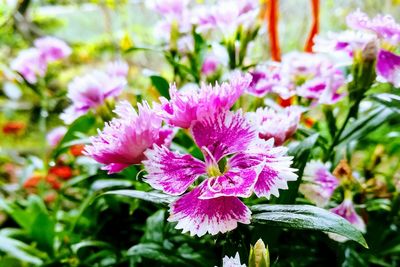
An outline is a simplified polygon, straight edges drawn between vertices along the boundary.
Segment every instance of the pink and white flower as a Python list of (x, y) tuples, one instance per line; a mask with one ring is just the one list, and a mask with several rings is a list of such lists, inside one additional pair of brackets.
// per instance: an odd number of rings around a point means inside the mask
[(288, 92), (291, 86), (286, 78), (282, 76), (282, 72), (280, 64), (276, 62), (272, 62), (263, 66), (259, 66), (253, 71), (249, 73), (252, 75), (252, 80), (247, 90), (248, 93), (258, 97), (263, 97), (267, 94), (272, 92), (276, 93), (280, 95), (284, 92)]
[(138, 104), (138, 112), (132, 107), (130, 103), (126, 101), (122, 101), (117, 106), (115, 112), (119, 117), (105, 124), (104, 130), (98, 132), (98, 136), (91, 137), (91, 145), (85, 146), (85, 154), (91, 157), (100, 163), (106, 165), (102, 168), (110, 173), (118, 172), (134, 164), (140, 164), (145, 157), (144, 152), (155, 144), (160, 145), (169, 145), (173, 139), (172, 129), (162, 127), (162, 121), (145, 101), (143, 104)]
[(400, 87), (400, 56), (388, 51), (381, 49), (378, 53), (377, 60), (376, 69), (379, 76), (378, 79), (382, 81), (391, 83), (392, 85), (396, 87)]
[(165, 119), (168, 124), (184, 128), (189, 128), (192, 122), (219, 110), (229, 110), (249, 85), (251, 78), (249, 75), (244, 76), (240, 75), (234, 75), (229, 82), (225, 82), (220, 85), (218, 83), (214, 86), (203, 84), (199, 90), (192, 88), (183, 92), (178, 91), (174, 85), (170, 87), (169, 93), (172, 99), (160, 98), (161, 104), (159, 107), (160, 115)]
[(45, 62), (51, 62), (68, 57), (71, 53), (72, 51), (70, 47), (63, 41), (57, 38), (49, 36), (45, 37), (43, 37), (35, 40), (34, 43), (35, 47), (39, 49), (41, 52), (41, 56)]
[(67, 96), (73, 104), (65, 110), (60, 117), (66, 124), (70, 124), (78, 117), (86, 113), (91, 109), (101, 106), (107, 98), (114, 98), (120, 95), (127, 82), (126, 77), (121, 75), (126, 73), (125, 69), (121, 69), (119, 65), (114, 65), (114, 71), (109, 65), (108, 72), (96, 70), (82, 76), (77, 77), (69, 83)]
[(34, 85), (37, 81), (38, 77), (44, 77), (46, 73), (47, 69), (47, 62), (41, 57), (41, 53), (39, 49), (35, 48), (28, 48), (30, 49), (23, 50), (19, 53), (17, 57), (11, 62), (11, 68), (19, 73), (23, 76), (25, 80)]
[(275, 145), (280, 146), (294, 134), (299, 124), (301, 115), (303, 109), (297, 106), (291, 106), (280, 110), (276, 110), (268, 107), (264, 108), (259, 108), (254, 112), (249, 113), (250, 119), (257, 129), (260, 138), (267, 140), (274, 137)]
[[(287, 149), (283, 147), (273, 147), (273, 143), (258, 138), (257, 133), (240, 111), (235, 113), (222, 110), (210, 114), (192, 122), (190, 129), (195, 142), (203, 153), (205, 161), (197, 159), (190, 155), (172, 151), (164, 146), (157, 146), (145, 152), (147, 159), (143, 163), (148, 173), (144, 180), (154, 188), (161, 190), (168, 194), (180, 197), (170, 205), (170, 214), (169, 221), (178, 223), (176, 228), (194, 235), (202, 236), (207, 233), (214, 234), (227, 232), (237, 227), (238, 222), (246, 224), (250, 223), (251, 212), (238, 197), (248, 197), (254, 192), (259, 197), (279, 196), (279, 189), (287, 189), (287, 181), (295, 180), (297, 176), (293, 173), (294, 169), (290, 168), (292, 158), (285, 156)], [(198, 179), (203, 180), (192, 189), (191, 185)]]
[(319, 207), (323, 207), (327, 205), (333, 193), (339, 185), (339, 180), (334, 176), (330, 172), (327, 165), (319, 161), (315, 161), (308, 162), (304, 171), (303, 179), (304, 183), (300, 185), (300, 191), (307, 199), (311, 201)]
[(67, 131), (67, 128), (63, 126), (60, 126), (53, 129), (48, 133), (46, 137), (48, 144), (52, 147), (56, 147), (61, 140), (64, 136)]

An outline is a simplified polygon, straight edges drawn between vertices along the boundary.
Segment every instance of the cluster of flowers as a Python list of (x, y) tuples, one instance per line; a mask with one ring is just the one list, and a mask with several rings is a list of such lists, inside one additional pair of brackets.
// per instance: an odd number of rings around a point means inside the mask
[(11, 63), (11, 68), (16, 71), (28, 82), (32, 84), (36, 84), (39, 77), (44, 77), (47, 71), (47, 67), (49, 63), (68, 57), (71, 53), (71, 48), (63, 41), (54, 37), (42, 37), (34, 41), (34, 47), (26, 49), (21, 51), (18, 55)]
[(392, 84), (396, 87), (400, 87), (400, 56), (394, 53), (400, 42), (400, 24), (396, 23), (393, 17), (389, 15), (378, 15), (371, 19), (363, 12), (357, 10), (347, 16), (346, 21), (348, 26), (351, 30), (338, 33), (330, 33), (325, 37), (319, 36), (316, 40), (315, 50), (318, 51), (328, 52), (332, 54), (336, 54), (339, 59), (344, 63), (346, 57), (351, 59), (357, 55), (353, 51), (360, 51), (366, 48), (368, 44), (373, 44), (378, 51), (377, 56), (376, 72), (379, 76), (378, 79), (383, 82), (388, 82)]
[[(153, 109), (145, 102), (138, 105), (139, 113), (127, 102), (119, 102), (115, 111), (119, 116), (106, 124), (98, 136), (92, 137), (92, 144), (86, 147), (85, 153), (106, 166), (102, 167), (111, 173), (120, 171), (130, 165), (143, 163), (146, 171), (145, 181), (155, 188), (173, 196), (178, 196), (171, 204), (169, 221), (178, 222), (177, 228), (194, 235), (202, 236), (207, 233), (213, 234), (222, 233), (236, 228), (238, 222), (246, 224), (250, 223), (251, 213), (249, 209), (239, 198), (249, 198), (254, 192), (257, 197), (279, 196), (279, 189), (287, 189), (287, 181), (292, 181), (296, 179), (295, 169), (291, 168), (292, 159), (286, 155), (287, 149), (281, 146), (274, 146), (273, 139), (264, 140), (255, 126), (250, 114), (245, 114), (240, 110), (230, 112), (230, 108), (249, 86), (252, 76), (236, 74), (228, 82), (214, 85), (203, 85), (197, 90), (178, 92), (173, 85), (170, 89), (171, 100), (161, 98), (161, 104), (153, 104)], [(188, 129), (195, 143), (202, 153), (201, 159), (169, 149), (176, 128)], [(289, 136), (289, 134), (278, 133), (282, 136)]]

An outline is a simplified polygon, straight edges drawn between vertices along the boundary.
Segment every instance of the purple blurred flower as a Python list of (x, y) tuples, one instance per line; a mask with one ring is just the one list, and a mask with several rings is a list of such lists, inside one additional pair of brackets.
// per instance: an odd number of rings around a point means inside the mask
[(56, 147), (61, 140), (64, 136), (67, 131), (67, 128), (63, 126), (60, 126), (53, 129), (48, 133), (46, 137), (48, 144), (52, 147)]
[(161, 145), (165, 145), (169, 146), (173, 137), (173, 133), (172, 129), (166, 128), (162, 128), (162, 121), (145, 101), (143, 104), (138, 104), (138, 112), (132, 107), (130, 103), (126, 101), (122, 101), (117, 106), (115, 112), (119, 117), (105, 124), (104, 130), (98, 132), (98, 136), (91, 137), (91, 145), (85, 146), (85, 154), (91, 157), (100, 163), (106, 165), (102, 168), (110, 173), (118, 172), (131, 165), (136, 164), (140, 164), (145, 157), (144, 153), (146, 149), (151, 148), (154, 144)]
[[(356, 213), (353, 202), (351, 199), (345, 199), (341, 204), (336, 207), (331, 209), (330, 211), (342, 217), (348, 221), (356, 228), (360, 231), (364, 233), (366, 232), (366, 227), (365, 223), (361, 217)], [(334, 234), (329, 234), (330, 237), (335, 240), (339, 242), (343, 242), (347, 240), (347, 238)]]
[(275, 110), (271, 108), (259, 108), (254, 112), (248, 113), (249, 117), (252, 122), (256, 127), (260, 138), (267, 140), (274, 138), (275, 145), (280, 146), (295, 133), (299, 124), (301, 114), (303, 109), (297, 106), (291, 106), (280, 110)]
[(205, 58), (201, 68), (202, 75), (203, 74), (207, 76), (211, 75), (217, 71), (219, 65), (219, 61), (218, 60), (215, 56), (211, 55), (210, 55)]
[(47, 37), (43, 37), (35, 40), (34, 43), (35, 47), (39, 49), (41, 54), (41, 56), (45, 62), (51, 62), (68, 57), (71, 53), (72, 52), (70, 47), (63, 41), (54, 37), (48, 36)]
[(339, 185), (339, 180), (329, 172), (328, 166), (319, 161), (314, 161), (308, 162), (304, 171), (303, 179), (304, 183), (300, 185), (300, 191), (306, 198), (314, 203), (319, 207), (323, 207), (327, 205), (333, 193)]
[(106, 70), (109, 75), (113, 77), (120, 77), (124, 78), (127, 77), (129, 69), (129, 67), (127, 63), (121, 60), (116, 60), (118, 61), (109, 62), (106, 67)]
[(378, 79), (392, 84), (396, 87), (400, 87), (400, 56), (388, 51), (382, 49), (378, 52), (376, 68), (377, 70), (377, 74), (379, 75)]
[[(285, 156), (287, 149), (283, 147), (273, 147), (272, 142), (267, 142), (258, 138), (256, 132), (240, 111), (235, 113), (222, 110), (208, 115), (192, 123), (190, 130), (195, 142), (203, 153), (205, 161), (201, 161), (188, 154), (182, 154), (170, 150), (164, 146), (156, 146), (152, 149), (145, 152), (147, 159), (143, 163), (147, 172), (144, 180), (154, 188), (161, 190), (168, 194), (180, 197), (170, 205), (170, 214), (169, 221), (178, 222), (176, 228), (199, 236), (209, 233), (214, 235), (220, 232), (224, 233), (237, 227), (238, 222), (246, 224), (250, 223), (251, 211), (238, 197), (248, 198), (253, 192), (259, 197), (279, 196), (279, 189), (287, 189), (287, 181), (296, 180), (297, 176), (293, 173), (294, 169), (290, 168), (292, 162), (290, 157)], [(201, 177), (205, 179), (200, 184), (190, 191), (185, 193), (194, 182)], [(222, 168), (221, 160), (226, 162)]]
[(204, 116), (208, 115), (219, 110), (227, 110), (231, 108), (236, 101), (243, 93), (250, 82), (251, 77), (248, 75), (244, 76), (236, 74), (230, 79), (229, 83), (225, 82), (220, 85), (218, 83), (214, 86), (203, 84), (199, 90), (192, 89), (181, 92), (177, 90), (175, 86), (170, 87), (170, 93), (171, 99), (169, 100), (161, 97), (161, 104), (159, 108), (161, 116), (165, 119), (168, 124), (184, 128), (189, 128), (192, 122), (197, 120)]
[[(108, 72), (100, 71), (92, 71), (91, 73), (78, 77), (77, 77), (70, 82), (68, 86), (68, 98), (72, 101), (72, 105), (65, 110), (60, 117), (65, 123), (69, 124), (77, 118), (85, 113), (92, 108), (96, 108), (103, 104), (107, 98), (115, 98), (120, 94), (127, 82), (126, 77), (120, 75), (126, 72), (124, 67), (122, 72), (118, 62), (116, 65), (109, 65)], [(113, 68), (109, 67), (113, 66)]]
[(19, 53), (17, 57), (11, 62), (11, 68), (21, 74), (29, 83), (34, 84), (37, 82), (37, 77), (42, 77), (46, 74), (47, 68), (47, 62), (41, 57), (41, 53), (39, 49), (35, 48), (28, 48), (30, 49), (23, 50)]
[(268, 93), (274, 92), (280, 94), (284, 92), (288, 91), (288, 84), (286, 84), (287, 80), (282, 77), (281, 70), (281, 65), (275, 63), (270, 63), (265, 66), (259, 66), (253, 71), (249, 73), (252, 75), (252, 80), (247, 90), (248, 93), (254, 95), (258, 97), (264, 97)]

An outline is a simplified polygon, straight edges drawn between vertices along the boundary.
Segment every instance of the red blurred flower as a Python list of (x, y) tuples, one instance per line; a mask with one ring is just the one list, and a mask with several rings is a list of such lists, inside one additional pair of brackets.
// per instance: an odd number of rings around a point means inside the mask
[(23, 185), (23, 186), (25, 189), (32, 188), (36, 188), (40, 182), (43, 178), (42, 175), (38, 174), (34, 174), (26, 180), (25, 181)]
[(25, 123), (18, 121), (11, 121), (4, 124), (2, 130), (4, 134), (11, 134), (15, 135), (19, 134), (24, 130), (26, 126)]
[(64, 180), (67, 180), (71, 178), (72, 176), (72, 169), (68, 166), (55, 166), (51, 168), (50, 167), (49, 174), (52, 174)]
[(77, 157), (83, 155), (83, 151), (85, 146), (84, 144), (76, 144), (78, 145), (74, 145), (70, 147), (70, 151), (73, 156)]
[(280, 97), (278, 97), (278, 101), (277, 101), (280, 106), (285, 107), (291, 106), (294, 102), (294, 97), (291, 97), (287, 99), (284, 99)]
[(61, 187), (61, 183), (59, 181), (57, 176), (53, 174), (49, 173), (46, 177), (46, 182), (51, 185), (52, 188), (56, 190), (59, 190)]
[(54, 202), (56, 198), (57, 195), (53, 192), (51, 193), (50, 193), (44, 196), (44, 201), (49, 204), (50, 203)]

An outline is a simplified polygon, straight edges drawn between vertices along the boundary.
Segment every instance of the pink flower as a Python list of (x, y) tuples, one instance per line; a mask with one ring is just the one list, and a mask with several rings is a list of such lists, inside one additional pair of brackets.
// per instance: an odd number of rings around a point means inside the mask
[[(351, 199), (345, 199), (341, 204), (336, 207), (331, 209), (330, 211), (342, 217), (351, 223), (355, 228), (364, 233), (366, 232), (366, 227), (365, 223), (361, 217), (356, 213), (353, 202)], [(347, 238), (340, 236), (336, 234), (329, 234), (330, 237), (335, 240), (339, 242), (343, 242), (347, 241)]]
[(259, 108), (254, 112), (248, 113), (251, 121), (256, 127), (260, 138), (267, 140), (274, 138), (275, 145), (280, 146), (294, 134), (298, 127), (302, 110), (299, 106), (291, 106), (280, 110), (275, 110), (271, 108)]
[(249, 76), (234, 75), (229, 83), (224, 82), (221, 85), (217, 84), (214, 86), (203, 84), (199, 90), (192, 89), (184, 92), (178, 92), (175, 86), (171, 86), (169, 91), (171, 98), (169, 101), (165, 98), (161, 98), (160, 114), (165, 119), (168, 124), (184, 128), (189, 128), (192, 122), (197, 120), (204, 116), (221, 109), (226, 110), (230, 109), (236, 101), (243, 93), (250, 82), (251, 77)]
[(378, 79), (388, 82), (392, 84), (396, 87), (400, 87), (400, 56), (385, 50), (381, 49), (378, 53), (376, 66), (377, 74), (379, 75)]
[(332, 195), (335, 190), (339, 185), (339, 180), (334, 176), (330, 173), (328, 167), (320, 161), (312, 161), (307, 163), (306, 167), (304, 171), (303, 179), (305, 183), (300, 185), (300, 191), (306, 198), (314, 203), (319, 207), (323, 207), (327, 205)]
[(47, 68), (47, 63), (41, 56), (41, 51), (36, 48), (28, 48), (30, 49), (23, 50), (19, 53), (17, 57), (11, 62), (11, 68), (21, 74), (29, 83), (34, 84), (37, 82), (37, 77), (42, 77), (46, 74)]
[(145, 157), (144, 153), (146, 149), (151, 148), (154, 144), (161, 145), (169, 145), (173, 139), (172, 130), (167, 128), (162, 128), (162, 121), (145, 101), (143, 104), (138, 104), (138, 112), (126, 101), (122, 101), (117, 106), (115, 112), (119, 117), (106, 124), (103, 130), (99, 132), (97, 136), (91, 138), (91, 144), (85, 147), (85, 154), (91, 157), (100, 163), (105, 164), (103, 169), (108, 170), (108, 174), (118, 172), (131, 165), (136, 164), (140, 164)]
[(48, 144), (52, 147), (56, 147), (61, 140), (64, 136), (67, 131), (67, 128), (63, 126), (60, 126), (53, 129), (48, 133), (46, 137)]
[[(194, 235), (202, 236), (207, 233), (214, 234), (226, 232), (236, 228), (238, 223), (249, 224), (251, 212), (238, 197), (248, 198), (253, 192), (259, 197), (279, 196), (279, 189), (287, 189), (287, 181), (295, 180), (297, 176), (293, 173), (294, 169), (290, 168), (292, 162), (290, 157), (284, 156), (287, 149), (283, 147), (273, 147), (272, 142), (267, 142), (258, 138), (256, 132), (240, 111), (235, 113), (221, 110), (192, 123), (190, 130), (195, 142), (203, 153), (205, 161), (199, 160), (188, 154), (183, 154), (169, 150), (164, 146), (157, 146), (145, 152), (147, 159), (143, 163), (147, 172), (145, 179), (153, 188), (161, 190), (168, 194), (180, 197), (170, 205), (170, 214), (169, 221), (178, 223), (176, 228)], [(187, 192), (196, 179), (202, 179), (198, 186)]]
[(41, 53), (41, 56), (45, 62), (50, 62), (54, 61), (68, 57), (71, 53), (71, 48), (63, 41), (54, 37), (46, 36), (48, 37), (43, 37), (35, 40), (34, 43), (35, 47), (39, 49)]
[(219, 61), (218, 60), (215, 56), (212, 55), (205, 58), (201, 68), (202, 75), (203, 74), (207, 76), (211, 75), (217, 71), (219, 65)]
[(120, 94), (127, 82), (125, 77), (116, 75), (115, 73), (111, 73), (112, 75), (106, 72), (100, 71), (92, 71), (91, 73), (75, 78), (68, 86), (68, 98), (72, 101), (72, 105), (65, 110), (60, 117), (65, 123), (69, 124), (75, 120), (75, 119), (84, 114), (91, 109), (102, 105), (107, 98), (115, 98)]
[(106, 67), (106, 71), (110, 76), (115, 77), (120, 77), (124, 78), (127, 77), (129, 69), (129, 67), (127, 63), (121, 60), (116, 60), (118, 61), (109, 62)]
[(356, 30), (362, 30), (369, 31), (375, 33), (378, 37), (383, 39), (394, 45), (398, 44), (400, 41), (400, 24), (396, 23), (395, 19), (390, 15), (382, 15), (378, 14), (378, 15), (371, 19), (364, 13), (359, 10), (347, 15), (346, 21), (349, 27)]
[(286, 81), (282, 75), (281, 64), (273, 62), (268, 64), (265, 66), (259, 66), (253, 71), (249, 73), (252, 75), (252, 80), (247, 90), (248, 93), (254, 95), (258, 97), (264, 97), (268, 93), (274, 92), (279, 94), (284, 91), (288, 91), (289, 86)]

